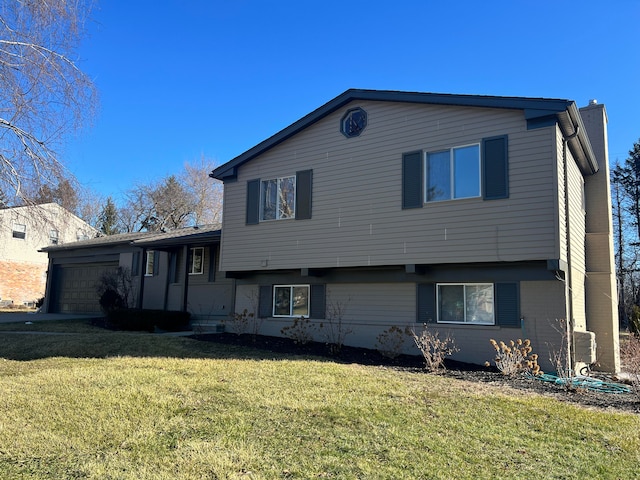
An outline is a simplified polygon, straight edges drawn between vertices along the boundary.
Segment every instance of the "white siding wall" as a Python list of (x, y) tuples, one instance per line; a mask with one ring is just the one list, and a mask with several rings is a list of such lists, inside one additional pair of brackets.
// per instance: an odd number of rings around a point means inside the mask
[[(347, 139), (339, 131), (339, 121), (345, 110), (357, 104), (350, 104), (240, 168), (237, 182), (225, 183), (225, 198), (222, 270), (249, 270), (318, 267), (488, 261), (509, 261), (557, 258), (557, 220), (557, 193), (554, 177), (556, 170), (556, 146), (552, 127), (527, 131), (524, 117), (521, 111), (374, 102), (358, 102), (368, 113), (370, 123), (360, 137)], [(469, 199), (426, 204), (422, 209), (401, 210), (402, 153), (416, 150), (431, 151), (480, 142), (484, 137), (509, 134), (510, 199), (499, 200)], [(258, 225), (245, 226), (246, 181), (286, 176), (305, 169), (313, 169), (313, 212), (311, 220), (262, 222)]]
[[(46, 265), (48, 261), (47, 253), (38, 252), (39, 249), (52, 245), (50, 237), (50, 231), (55, 229), (58, 233), (58, 243), (63, 244), (77, 241), (79, 232), (91, 238), (98, 232), (85, 222), (56, 204), (47, 204), (36, 207), (19, 207), (0, 210), (0, 261), (5, 260)], [(16, 223), (26, 225), (26, 234), (24, 239), (13, 238), (13, 228)]]

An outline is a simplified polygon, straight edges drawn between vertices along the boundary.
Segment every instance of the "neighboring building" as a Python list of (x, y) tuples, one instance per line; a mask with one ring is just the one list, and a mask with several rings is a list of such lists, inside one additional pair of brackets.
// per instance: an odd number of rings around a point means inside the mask
[(47, 266), (47, 254), (38, 250), (50, 245), (60, 245), (97, 236), (97, 230), (56, 203), (49, 203), (40, 205), (5, 208), (0, 210), (0, 299), (4, 304), (31, 305), (44, 296)]
[(78, 243), (47, 247), (45, 250), (49, 257), (49, 277), (44, 310), (51, 313), (67, 313), (100, 314), (99, 292), (103, 276), (115, 274), (127, 279), (129, 303), (131, 307), (185, 311), (191, 312), (193, 323), (218, 325), (233, 312), (233, 295), (234, 281), (217, 272), (220, 237), (219, 226), (206, 227), (189, 227), (164, 233), (142, 232), (105, 236)]
[[(250, 308), (248, 298), (259, 297), (259, 315), (266, 318), (262, 333), (276, 335), (296, 317), (305, 316), (324, 326), (339, 319), (352, 332), (344, 338), (346, 344), (374, 348), (379, 335), (393, 326), (420, 328), (424, 322), (434, 331), (451, 333), (460, 351), (453, 358), (478, 364), (494, 358), (489, 340), (529, 338), (545, 369), (554, 369), (549, 356), (568, 345), (574, 365), (597, 362), (600, 369), (619, 370), (618, 326), (613, 258), (605, 108), (595, 103), (580, 109), (570, 100), (349, 90), (211, 173), (212, 177), (224, 181), (224, 212), (220, 270), (236, 280), (235, 309)], [(566, 335), (559, 326), (560, 319), (571, 319)]]

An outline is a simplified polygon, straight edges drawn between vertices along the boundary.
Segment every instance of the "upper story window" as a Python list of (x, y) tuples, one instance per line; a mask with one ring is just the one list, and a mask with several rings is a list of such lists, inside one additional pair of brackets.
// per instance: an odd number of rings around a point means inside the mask
[(246, 225), (255, 225), (265, 221), (287, 219), (304, 220), (311, 219), (312, 209), (312, 193), (313, 179), (312, 170), (297, 171), (294, 176), (263, 179), (255, 179), (247, 181), (246, 200)]
[(464, 198), (481, 198), (485, 200), (496, 200), (509, 198), (509, 156), (508, 135), (483, 138), (480, 143), (454, 147), (446, 150), (424, 152), (423, 150), (402, 153), (402, 209), (422, 208), (432, 202)]
[(146, 252), (145, 275), (146, 276), (150, 276), (154, 275), (154, 270), (156, 267), (155, 262), (156, 264), (156, 258), (155, 251), (150, 250)]
[(13, 232), (12, 234), (13, 238), (21, 239), (25, 239), (26, 237), (26, 226), (27, 225), (23, 224), (14, 223), (13, 226)]
[(189, 275), (203, 274), (204, 254), (204, 247), (195, 247), (189, 250)]
[(467, 323), (491, 325), (495, 324), (494, 307), (494, 288), (493, 284), (437, 284), (437, 317), (439, 323)]
[(479, 144), (452, 148), (448, 150), (426, 154), (426, 186), (425, 191), (426, 195), (425, 202), (465, 198), (479, 197), (481, 193), (480, 174), (480, 148)]
[(348, 138), (356, 137), (360, 135), (367, 125), (367, 114), (365, 110), (359, 107), (348, 110), (341, 120), (340, 126), (340, 130), (343, 135)]
[(50, 237), (50, 243), (54, 245), (57, 245), (59, 241), (59, 233), (57, 230), (53, 229), (54, 230), (50, 230), (50, 234), (49, 239)]
[(275, 220), (295, 218), (296, 176), (290, 176), (281, 178), (271, 179), (261, 181), (261, 201), (260, 220)]

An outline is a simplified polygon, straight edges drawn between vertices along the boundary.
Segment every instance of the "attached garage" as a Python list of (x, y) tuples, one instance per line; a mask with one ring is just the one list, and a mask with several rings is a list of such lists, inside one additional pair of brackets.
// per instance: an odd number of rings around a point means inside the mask
[(103, 263), (61, 265), (53, 265), (53, 276), (52, 289), (49, 308), (50, 312), (57, 313), (92, 314), (101, 312), (97, 290), (97, 286), (103, 274), (107, 272), (115, 272), (118, 267), (118, 262), (105, 262)]
[[(50, 313), (81, 314), (102, 315), (97, 286), (104, 273), (114, 273), (121, 267), (131, 272), (134, 263), (139, 262), (141, 249), (131, 245), (131, 242), (152, 235), (146, 232), (135, 232), (95, 238), (45, 247), (41, 250), (48, 253), (49, 261), (46, 292), (42, 311)], [(133, 291), (134, 296), (138, 293)]]

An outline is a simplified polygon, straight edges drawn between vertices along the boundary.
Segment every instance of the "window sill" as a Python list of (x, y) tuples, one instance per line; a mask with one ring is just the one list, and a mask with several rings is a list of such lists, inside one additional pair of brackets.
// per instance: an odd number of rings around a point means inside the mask
[(459, 326), (464, 327), (474, 326), (479, 327), (500, 327), (494, 323), (467, 322), (453, 322), (439, 321), (435, 324), (438, 325)]

